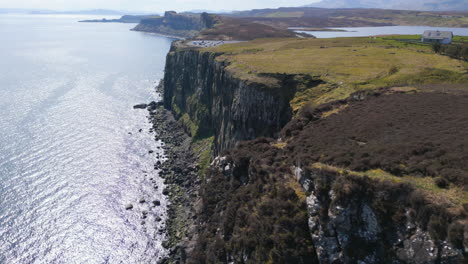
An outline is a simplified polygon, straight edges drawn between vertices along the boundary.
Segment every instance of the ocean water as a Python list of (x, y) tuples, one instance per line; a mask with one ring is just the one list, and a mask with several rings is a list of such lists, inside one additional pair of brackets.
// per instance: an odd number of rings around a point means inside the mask
[(384, 26), (380, 27), (355, 27), (333, 28), (334, 29), (344, 30), (347, 32), (336, 32), (314, 31), (296, 31), (298, 32), (307, 33), (315, 36), (318, 38), (325, 38), (348, 37), (361, 37), (381, 35), (392, 35), (396, 34), (403, 35), (415, 35), (419, 34), (422, 35), (425, 30), (453, 31), (454, 35), (463, 36), (468, 36), (468, 28), (456, 28), (438, 27), (416, 26)]
[[(146, 116), (147, 110), (133, 110), (132, 105), (159, 99), (154, 90), (157, 81), (162, 78), (166, 54), (170, 47), (171, 39), (128, 30), (135, 25), (129, 24), (76, 23), (82, 19), (89, 19), (93, 17), (57, 16), (0, 15), (0, 263), (154, 263), (166, 253), (160, 244), (166, 237), (158, 231), (163, 228), (167, 203), (162, 194), (163, 183), (153, 168), (161, 142), (155, 141)], [(161, 207), (152, 207), (148, 201), (161, 200)], [(131, 203), (135, 207), (126, 211), (125, 205)], [(148, 210), (148, 217), (143, 219), (142, 212)], [(139, 203), (140, 198), (145, 198), (147, 203)], [(157, 222), (155, 217), (161, 217), (164, 221)]]

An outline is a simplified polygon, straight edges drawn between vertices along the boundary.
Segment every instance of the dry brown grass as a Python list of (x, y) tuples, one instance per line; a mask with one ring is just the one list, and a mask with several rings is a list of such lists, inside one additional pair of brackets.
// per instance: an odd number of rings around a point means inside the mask
[[(248, 42), (226, 45), (208, 49), (208, 51), (222, 53), (217, 59), (226, 61), (231, 64), (226, 68), (236, 76), (245, 80), (273, 85), (277, 84), (276, 79), (264, 75), (281, 73), (288, 74), (305, 74), (318, 77), (325, 82), (320, 89), (324, 92), (311, 91), (297, 94), (302, 97), (296, 108), (303, 106), (304, 102), (312, 101), (315, 105), (346, 98), (353, 92), (364, 89), (375, 89), (387, 87), (413, 86), (417, 84), (429, 84), (468, 83), (468, 65), (461, 61), (432, 53), (430, 47), (416, 43), (400, 41), (394, 37), (365, 37), (363, 38), (308, 39), (260, 39)], [(408, 37), (411, 41), (414, 37)]]
[(468, 203), (468, 193), (461, 188), (453, 185), (448, 189), (439, 188), (434, 182), (433, 177), (419, 177), (408, 175), (400, 177), (391, 174), (380, 169), (371, 170), (364, 172), (353, 171), (345, 168), (342, 168), (321, 163), (315, 163), (310, 166), (312, 168), (336, 172), (342, 175), (349, 175), (362, 177), (366, 176), (373, 179), (388, 181), (395, 183), (408, 183), (420, 190), (424, 192), (427, 197), (430, 197), (433, 202), (439, 204), (450, 204), (454, 206), (459, 206)]

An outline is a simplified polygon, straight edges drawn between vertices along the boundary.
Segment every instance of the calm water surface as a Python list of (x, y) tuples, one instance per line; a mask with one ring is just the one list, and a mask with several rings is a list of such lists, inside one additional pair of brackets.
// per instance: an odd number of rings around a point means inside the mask
[[(0, 263), (152, 263), (165, 253), (160, 244), (164, 237), (158, 231), (165, 221), (155, 222), (155, 216), (165, 218), (166, 201), (162, 196), (163, 184), (153, 167), (157, 157), (148, 150), (156, 150), (161, 143), (153, 140), (145, 111), (131, 109), (134, 104), (158, 99), (154, 92), (155, 83), (162, 77), (166, 54), (172, 39), (128, 31), (135, 25), (76, 23), (84, 17), (58, 16), (28, 16), (0, 15), (0, 154)], [(163, 206), (155, 208), (137, 202), (142, 197), (149, 201), (160, 199)], [(143, 209), (150, 213), (145, 224), (141, 224)], [(131, 202), (136, 208), (127, 211), (124, 206)]]
[(348, 32), (332, 32), (310, 31), (297, 31), (300, 32), (311, 34), (319, 38), (351, 37), (361, 37), (381, 35), (391, 35), (395, 34), (406, 35), (421, 35), (426, 30), (452, 31), (454, 35), (463, 36), (468, 36), (468, 28), (455, 28), (437, 27), (415, 26), (385, 26), (383, 27), (355, 27), (335, 28), (332, 29), (336, 29), (345, 30)]

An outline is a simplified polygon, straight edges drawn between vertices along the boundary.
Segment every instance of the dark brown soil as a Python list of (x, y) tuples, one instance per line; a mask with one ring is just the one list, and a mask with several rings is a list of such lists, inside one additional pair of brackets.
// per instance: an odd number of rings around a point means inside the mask
[(224, 17), (220, 17), (220, 23), (213, 28), (202, 31), (196, 38), (198, 39), (221, 40), (251, 40), (259, 38), (281, 38), (294, 37), (297, 35), (295, 33), (286, 29), (281, 29), (272, 27), (268, 25), (253, 22), (243, 19), (232, 18)]
[[(341, 112), (324, 119), (313, 121), (308, 117), (303, 117), (291, 122), (283, 131), (284, 135), (295, 136), (285, 150), (289, 153), (295, 153), (293, 158), (298, 161), (317, 161), (329, 164), (348, 167), (353, 170), (364, 171), (379, 168), (396, 175), (413, 174), (424, 176), (441, 176), (454, 183), (468, 185), (468, 95), (455, 95), (439, 93), (420, 93), (416, 94), (398, 94), (374, 97), (360, 102), (353, 103)], [(299, 130), (305, 123), (304, 130)]]

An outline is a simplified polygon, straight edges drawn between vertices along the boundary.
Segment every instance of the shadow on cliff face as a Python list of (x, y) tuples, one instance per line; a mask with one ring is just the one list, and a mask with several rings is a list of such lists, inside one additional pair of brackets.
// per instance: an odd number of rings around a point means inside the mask
[(172, 111), (194, 138), (215, 136), (213, 150), (216, 156), (223, 151), (234, 147), (237, 142), (264, 136), (271, 137), (277, 136), (280, 130), (292, 119), (293, 112), (289, 102), (293, 99), (298, 85), (303, 85), (310, 87), (318, 85), (321, 81), (305, 75), (271, 74), (261, 76), (270, 79), (276, 84), (271, 87), (261, 83), (247, 81), (237, 78), (233, 74), (225, 70), (226, 64), (215, 59), (216, 54), (194, 50), (185, 50), (168, 53), (163, 86), (164, 90), (164, 107)]
[(361, 261), (368, 263), (395, 261), (418, 263), (435, 263), (443, 260), (449, 263), (457, 263), (464, 253), (467, 212), (465, 206), (455, 207), (433, 201), (424, 192), (409, 184), (361, 177), (341, 172), (321, 170), (309, 166), (317, 161), (362, 171), (381, 169), (399, 175), (411, 173), (422, 176), (442, 176), (455, 185), (466, 185), (467, 157), (468, 97), (439, 94), (422, 93), (374, 96), (363, 101), (354, 102), (337, 114), (321, 119), (324, 109), (304, 109), (299, 116), (288, 124), (282, 131), (284, 143), (265, 138), (240, 143), (234, 150), (226, 152), (224, 157), (215, 160), (202, 185), (201, 196), (203, 200), (199, 238), (189, 260), (194, 263), (309, 263), (343, 261), (350, 263)]

